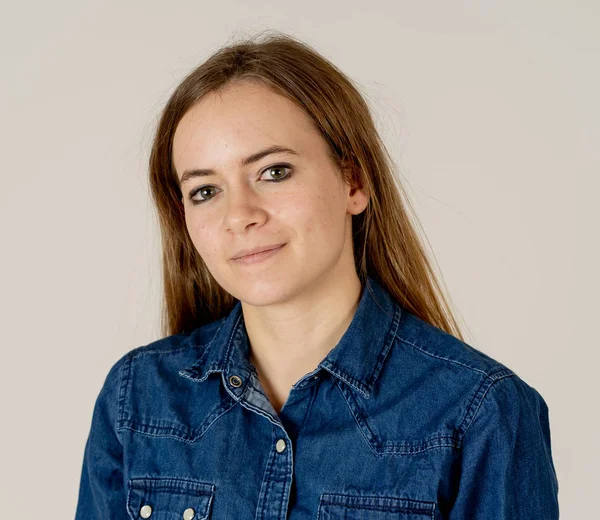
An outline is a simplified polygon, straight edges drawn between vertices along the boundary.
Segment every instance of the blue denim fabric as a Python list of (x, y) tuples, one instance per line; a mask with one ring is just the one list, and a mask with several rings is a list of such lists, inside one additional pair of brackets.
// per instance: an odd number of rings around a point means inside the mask
[(552, 458), (548, 408), (541, 395), (506, 366), (404, 310), (380, 284), (369, 278), (350, 326), (342, 338), (314, 370), (295, 383), (279, 415), (273, 409), (248, 358), (248, 342), (239, 301), (229, 316), (185, 334), (173, 335), (130, 351), (113, 364), (97, 397), (83, 459), (76, 520), (118, 519), (321, 520), (423, 520), (427, 519), (468, 520), (553, 520), (558, 518), (558, 483)]

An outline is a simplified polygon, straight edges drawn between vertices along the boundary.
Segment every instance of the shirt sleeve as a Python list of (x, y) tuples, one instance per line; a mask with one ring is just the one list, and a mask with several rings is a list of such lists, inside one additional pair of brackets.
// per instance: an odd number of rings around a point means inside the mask
[(101, 519), (124, 520), (128, 518), (126, 510), (123, 469), (123, 447), (116, 428), (122, 367), (127, 356), (123, 356), (111, 368), (95, 401), (89, 434), (85, 445), (75, 520), (92, 520)]
[(559, 519), (558, 494), (558, 482), (552, 458), (548, 407), (541, 395), (517, 376), (513, 375), (494, 381), (489, 388), (465, 433), (462, 451), (462, 461), (456, 499), (448, 516), (449, 520), (555, 520)]

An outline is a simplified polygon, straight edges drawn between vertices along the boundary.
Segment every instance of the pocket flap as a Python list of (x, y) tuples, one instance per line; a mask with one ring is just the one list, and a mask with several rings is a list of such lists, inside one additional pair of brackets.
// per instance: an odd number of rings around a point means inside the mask
[(215, 485), (194, 480), (169, 477), (154, 478), (148, 477), (146, 478), (133, 478), (128, 481), (128, 487), (127, 506), (130, 517), (134, 520), (148, 518), (152, 520), (205, 520), (209, 518), (210, 511), (214, 494)]

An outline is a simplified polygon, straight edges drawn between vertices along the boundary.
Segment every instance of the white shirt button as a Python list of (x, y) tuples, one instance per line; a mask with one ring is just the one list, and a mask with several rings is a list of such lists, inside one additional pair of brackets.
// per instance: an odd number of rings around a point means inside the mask
[(284, 439), (279, 439), (276, 444), (276, 451), (280, 453), (284, 451), (286, 447), (286, 444)]
[(151, 516), (152, 512), (152, 507), (149, 505), (145, 505), (140, 509), (140, 513), (139, 513), (142, 518), (148, 518)]
[(193, 508), (188, 508), (184, 511), (183, 516), (183, 520), (191, 520), (194, 518), (195, 514), (195, 512)]

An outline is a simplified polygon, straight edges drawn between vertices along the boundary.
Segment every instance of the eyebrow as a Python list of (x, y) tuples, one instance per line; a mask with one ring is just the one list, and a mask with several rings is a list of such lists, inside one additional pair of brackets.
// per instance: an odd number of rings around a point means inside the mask
[[(277, 145), (274, 145), (253, 154), (241, 160), (241, 165), (244, 166), (257, 162), (266, 156), (273, 154), (286, 153), (298, 156), (299, 154), (295, 151), (289, 148)], [(184, 171), (179, 183), (181, 186), (193, 178), (214, 175), (217, 173), (211, 169), (188, 169)]]

